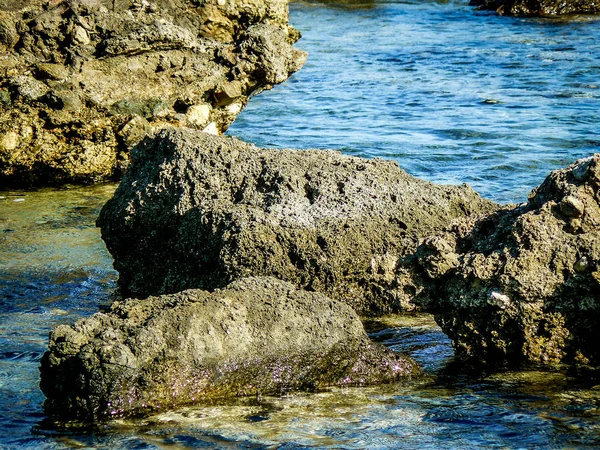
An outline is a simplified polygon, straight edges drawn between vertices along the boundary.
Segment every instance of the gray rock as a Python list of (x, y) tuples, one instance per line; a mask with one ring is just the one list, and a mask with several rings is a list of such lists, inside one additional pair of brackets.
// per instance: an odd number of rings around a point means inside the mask
[(358, 317), (349, 307), (320, 294), (296, 290), (292, 285), (269, 278), (252, 278), (236, 281), (225, 290), (213, 292), (190, 290), (176, 294), (114, 303), (109, 310), (80, 320), (73, 326), (61, 325), (51, 332), (49, 349), (41, 361), (41, 388), (46, 396), (45, 409), (51, 415), (88, 420), (140, 415), (217, 398), (254, 395), (279, 395), (293, 391), (320, 389), (329, 386), (350, 386), (392, 382), (421, 374), (419, 367), (409, 358), (395, 353), (369, 340)]
[(346, 302), (362, 313), (392, 311), (412, 308), (410, 301), (419, 287), (406, 284), (402, 270), (404, 257), (414, 252), (420, 239), (443, 229), (454, 219), (493, 210), (498, 206), (483, 199), (467, 186), (439, 186), (410, 176), (391, 161), (344, 156), (337, 152), (316, 150), (308, 151), (261, 149), (232, 138), (216, 137), (189, 130), (165, 129), (144, 140), (134, 151), (132, 165), (112, 199), (105, 205), (98, 219), (106, 245), (115, 259), (114, 266), (120, 273), (119, 285), (127, 295), (141, 296), (175, 292), (190, 288), (215, 289), (243, 276), (272, 276)]
[[(574, 163), (569, 168), (555, 171), (533, 192), (527, 204), (505, 209), (461, 227), (455, 227), (445, 235), (446, 247), (426, 242), (418, 252), (423, 284), (428, 287), (422, 293), (428, 308), (436, 314), (436, 320), (453, 341), (457, 353), (493, 363), (516, 363), (527, 362), (554, 364), (559, 362), (600, 364), (600, 349), (597, 344), (600, 327), (600, 153), (591, 158)], [(441, 261), (448, 258), (453, 262), (440, 271), (433, 270), (429, 260)], [(583, 164), (587, 167), (583, 177), (581, 169)]]
[[(17, 148), (0, 151), (0, 186), (93, 182), (120, 177), (128, 163), (130, 149), (139, 139), (122, 139), (121, 130), (138, 116), (149, 123), (144, 129), (165, 126), (194, 126), (202, 129), (212, 123), (212, 129), (223, 133), (247, 103), (250, 96), (285, 80), (304, 63), (307, 54), (291, 47), (300, 34), (288, 25), (288, 0), (222, 2), (218, 1), (158, 0), (151, 2), (132, 0), (29, 0), (22, 2), (0, 2), (0, 141), (9, 133), (21, 133), (23, 128), (33, 130), (28, 139), (21, 139)], [(205, 103), (211, 108), (209, 121), (202, 123), (186, 120), (188, 108)], [(213, 34), (213, 25), (221, 20), (227, 22), (228, 26)], [(223, 100), (223, 92), (236, 98)]]

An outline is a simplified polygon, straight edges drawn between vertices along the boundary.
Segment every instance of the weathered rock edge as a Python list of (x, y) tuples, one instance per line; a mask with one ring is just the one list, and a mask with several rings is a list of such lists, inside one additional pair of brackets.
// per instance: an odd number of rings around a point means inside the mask
[(319, 294), (296, 290), (292, 285), (270, 278), (249, 278), (234, 282), (224, 290), (210, 293), (196, 289), (142, 300), (132, 299), (114, 303), (109, 310), (80, 320), (74, 326), (60, 325), (51, 332), (48, 352), (41, 359), (41, 387), (46, 397), (45, 410), (53, 416), (91, 420), (147, 414), (213, 398), (255, 395), (278, 395), (292, 391), (311, 391), (329, 386), (350, 386), (392, 382), (422, 374), (413, 359), (395, 353), (369, 340), (358, 317), (348, 306)]
[(447, 233), (426, 240), (417, 253), (420, 269), (420, 283), (427, 287), (422, 293), (421, 303), (427, 304), (444, 332), (452, 339), (457, 354), (493, 363), (519, 363), (528, 362), (545, 364), (568, 363), (600, 365), (600, 349), (598, 343), (600, 324), (600, 153), (579, 161), (564, 169), (553, 171), (540, 186), (533, 191), (527, 203), (498, 211), (482, 219), (450, 229)]
[(250, 96), (284, 81), (304, 64), (306, 53), (292, 48), (300, 33), (288, 25), (288, 0), (240, 0), (223, 2), (215, 0), (8, 0), (0, 3), (0, 186), (96, 182), (121, 176), (127, 165), (130, 150), (153, 126), (186, 126), (218, 133), (226, 129), (246, 104)]
[(533, 16), (552, 17), (579, 14), (596, 14), (600, 13), (600, 3), (595, 0), (496, 0), (471, 0), (470, 5), (476, 6), (480, 9), (497, 11), (500, 15), (515, 16)]
[(336, 151), (262, 149), (235, 139), (181, 129), (165, 129), (147, 138), (133, 152), (131, 166), (112, 199), (102, 209), (97, 223), (119, 274), (119, 285), (125, 294), (140, 297), (197, 288), (213, 290), (243, 276), (272, 276), (345, 302), (361, 313), (379, 313), (413, 308), (410, 300), (421, 287), (406, 283), (401, 260), (416, 250), (420, 239), (440, 231), (454, 219), (492, 211), (498, 206), (482, 198), (467, 186), (440, 186), (412, 177), (391, 161), (345, 156)]

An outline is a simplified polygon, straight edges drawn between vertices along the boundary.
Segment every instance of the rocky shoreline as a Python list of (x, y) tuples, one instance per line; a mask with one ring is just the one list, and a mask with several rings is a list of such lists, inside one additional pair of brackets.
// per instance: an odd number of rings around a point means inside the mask
[(304, 64), (306, 53), (291, 47), (301, 34), (288, 24), (288, 1), (284, 0), (222, 2), (214, 1), (77, 0), (28, 0), (3, 2), (0, 8), (0, 187), (97, 182), (122, 176), (128, 164), (130, 150), (151, 128), (168, 125), (189, 127), (220, 134), (227, 128), (246, 104), (250, 96), (284, 81)]
[(496, 11), (499, 15), (514, 16), (537, 17), (559, 17), (579, 14), (582, 15), (594, 15), (600, 13), (600, 4), (593, 0), (571, 0), (567, 1), (557, 0), (471, 0), (469, 5), (476, 6), (481, 10), (487, 10)]
[[(52, 415), (100, 418), (146, 413), (215, 397), (312, 389), (317, 386), (378, 383), (419, 376), (417, 365), (409, 358), (378, 350), (368, 340), (356, 314), (374, 314), (418, 308), (432, 314), (453, 343), (457, 355), (490, 366), (523, 364), (596, 366), (599, 361), (595, 341), (599, 320), (597, 300), (599, 296), (600, 158), (599, 154), (552, 173), (524, 204), (501, 207), (480, 197), (467, 187), (437, 186), (409, 176), (393, 163), (345, 156), (333, 151), (264, 150), (237, 140), (186, 129), (165, 129), (147, 137), (134, 151), (131, 167), (111, 201), (106, 204), (97, 222), (121, 276), (122, 291), (140, 298), (115, 303), (110, 310), (54, 331), (42, 365), (42, 386), (48, 398), (47, 409)], [(228, 327), (264, 329), (267, 322), (291, 331), (302, 321), (309, 336), (337, 336), (326, 350), (296, 348), (289, 337), (265, 336), (254, 331), (228, 335)], [(300, 320), (285, 313), (290, 295), (311, 299), (314, 315)], [(227, 312), (197, 311), (198, 304), (213, 298), (227, 298)], [(248, 308), (232, 289), (251, 297), (258, 322), (248, 323), (239, 309)], [(248, 361), (238, 361), (238, 346), (253, 342)], [(285, 383), (273, 383), (275, 367), (285, 367)], [(328, 328), (334, 322), (345, 331), (339, 336)], [(221, 330), (218, 344), (209, 330)], [(168, 369), (158, 363), (168, 353)], [(352, 322), (356, 333), (344, 334)], [(281, 349), (274, 341), (292, 345)], [(268, 348), (280, 348), (274, 356)]]
[[(525, 204), (502, 206), (482, 198), (468, 186), (440, 186), (410, 176), (392, 162), (344, 156), (334, 151), (264, 149), (221, 135), (253, 95), (284, 81), (303, 65), (307, 54), (291, 47), (300, 34), (288, 25), (287, 0), (245, 1), (32, 0), (5, 2), (0, 9), (0, 186), (95, 182), (125, 175), (114, 197), (106, 204), (97, 222), (113, 259), (124, 299), (88, 318), (55, 328), (41, 366), (41, 383), (49, 415), (90, 421), (141, 415), (216, 398), (319, 390), (324, 387), (389, 383), (422, 375), (415, 361), (371, 343), (358, 316), (417, 310), (433, 313), (442, 330), (452, 339), (457, 356), (489, 364), (599, 365), (600, 355), (594, 344), (600, 322), (598, 302), (600, 291), (600, 158), (599, 154), (552, 173)], [(517, 7), (499, 13), (530, 15)]]

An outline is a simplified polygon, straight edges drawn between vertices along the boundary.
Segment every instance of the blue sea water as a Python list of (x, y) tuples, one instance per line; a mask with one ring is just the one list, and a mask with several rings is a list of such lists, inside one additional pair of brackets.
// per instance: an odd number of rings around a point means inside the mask
[[(422, 382), (361, 389), (342, 389), (278, 398), (247, 399), (188, 408), (137, 421), (117, 422), (93, 430), (57, 429), (44, 421), (38, 367), (51, 327), (94, 313), (98, 306), (109, 301), (117, 278), (94, 223), (99, 209), (113, 192), (114, 184), (94, 187), (0, 193), (0, 448), (104, 448), (108, 449), (217, 448), (295, 449), (300, 448), (372, 449), (413, 448), (577, 448), (600, 446), (600, 383), (593, 377), (581, 378), (560, 370), (529, 370), (495, 373), (472, 372), (453, 366), (451, 345), (429, 315), (393, 316), (368, 324), (373, 338), (420, 361), (430, 377)], [(599, 150), (600, 20), (592, 17), (572, 17), (567, 20), (509, 18), (475, 10), (464, 2), (358, 1), (347, 2), (294, 2), (291, 7), (291, 22), (305, 34), (297, 46), (310, 52), (306, 66), (289, 81), (255, 97), (228, 132), (259, 145), (302, 148), (334, 148), (351, 155), (392, 158), (413, 175), (444, 183), (469, 183), (482, 194), (501, 202), (518, 202), (552, 170)]]
[(350, 7), (305, 2), (293, 4), (291, 22), (304, 33), (298, 46), (310, 53), (304, 68), (283, 85), (255, 97), (230, 129), (229, 133), (264, 146), (303, 148), (332, 148), (353, 155), (394, 159), (411, 174), (437, 182), (458, 184), (465, 182), (486, 197), (502, 202), (521, 202), (552, 170), (600, 150), (600, 21), (593, 17), (572, 17), (567, 20), (500, 17), (490, 12), (477, 12), (465, 2), (391, 1), (356, 2)]

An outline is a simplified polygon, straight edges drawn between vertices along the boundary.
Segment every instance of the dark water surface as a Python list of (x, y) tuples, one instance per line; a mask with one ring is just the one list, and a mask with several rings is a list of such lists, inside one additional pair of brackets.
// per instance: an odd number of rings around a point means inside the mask
[[(600, 383), (593, 377), (575, 378), (560, 370), (528, 370), (494, 373), (472, 372), (453, 363), (451, 345), (429, 315), (387, 317), (367, 325), (374, 338), (395, 349), (412, 354), (430, 375), (421, 382), (362, 389), (340, 389), (280, 398), (244, 399), (183, 409), (139, 421), (118, 422), (89, 431), (60, 431), (46, 424), (41, 406), (43, 396), (38, 388), (38, 367), (51, 327), (94, 313), (99, 305), (109, 302), (117, 278), (94, 223), (100, 207), (114, 191), (114, 184), (95, 187), (0, 193), (0, 448), (104, 448), (108, 449), (225, 448), (293, 449), (298, 448), (388, 449), (397, 448), (576, 448), (600, 446)], [(441, 182), (469, 182), (482, 194), (500, 201), (519, 201), (553, 169), (597, 151), (599, 143), (600, 22), (593, 18), (573, 18), (568, 21), (503, 18), (475, 11), (462, 3), (408, 2), (369, 2), (370, 7), (340, 7), (322, 3), (293, 3), (291, 20), (305, 35), (299, 46), (311, 52), (306, 67), (285, 84), (255, 98), (229, 132), (263, 146), (333, 148), (360, 156), (393, 158), (414, 175)]]

